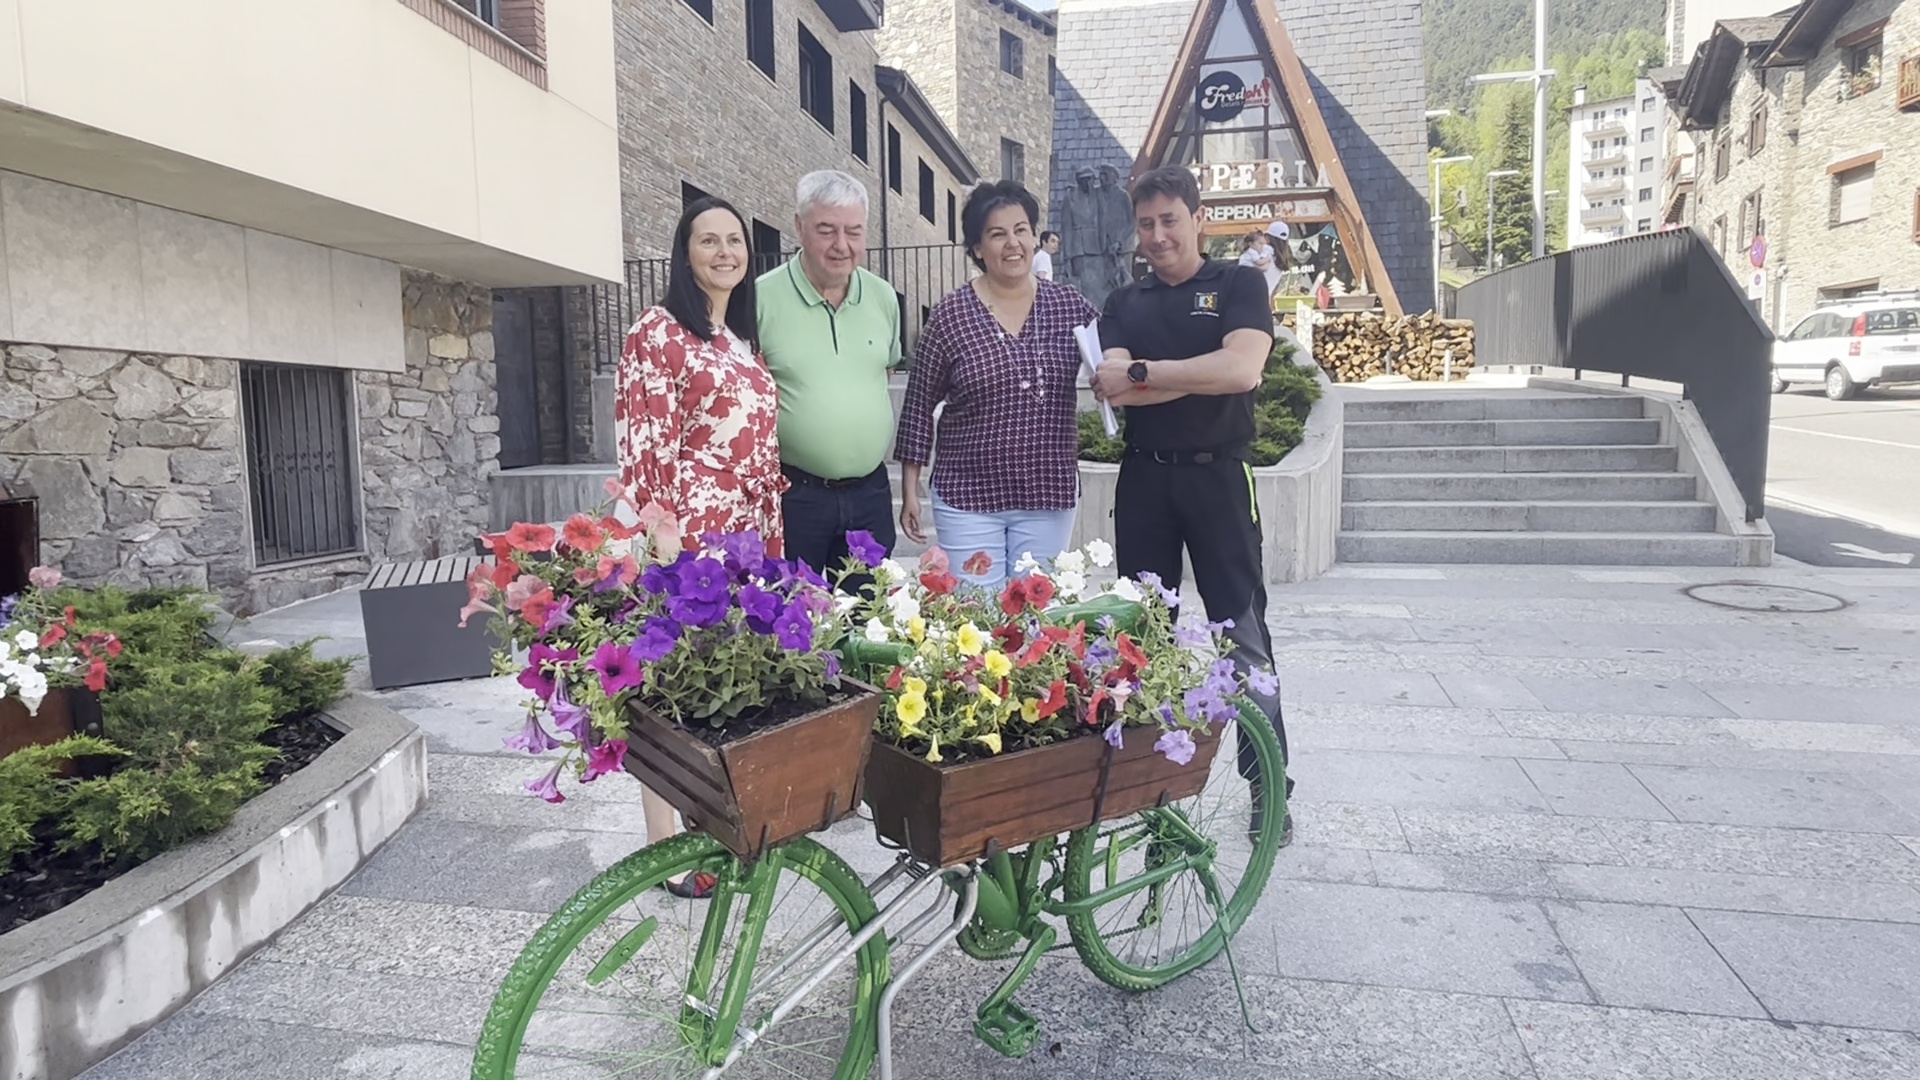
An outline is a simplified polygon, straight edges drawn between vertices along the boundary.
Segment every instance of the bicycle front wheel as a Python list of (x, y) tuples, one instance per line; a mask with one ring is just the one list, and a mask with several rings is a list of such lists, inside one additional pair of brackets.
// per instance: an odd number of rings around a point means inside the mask
[[(1106, 900), (1067, 916), (1072, 943), (1085, 964), (1101, 980), (1121, 990), (1152, 990), (1210, 961), (1226, 947), (1264, 891), (1277, 854), (1285, 811), (1285, 776), (1277, 737), (1263, 713), (1243, 702), (1240, 716), (1221, 731), (1222, 744), (1203, 790), (1195, 797), (1072, 833), (1067, 844), (1063, 889), (1069, 903), (1105, 895)], [(1189, 864), (1155, 883), (1128, 891), (1127, 884), (1184, 858)]]
[[(875, 935), (776, 1023), (772, 1011), (877, 914), (871, 896), (848, 864), (812, 840), (800, 839), (771, 851), (755, 866), (747, 866), (705, 834), (682, 834), (636, 852), (589, 883), (550, 919), (517, 959), (488, 1013), (473, 1061), (472, 1080), (695, 1078), (725, 1066), (727, 1078), (796, 1077), (851, 1080), (865, 1076), (873, 1057), (876, 996), (888, 977), (885, 935)], [(708, 901), (677, 900), (659, 886), (682, 873), (712, 872), (720, 883)]]

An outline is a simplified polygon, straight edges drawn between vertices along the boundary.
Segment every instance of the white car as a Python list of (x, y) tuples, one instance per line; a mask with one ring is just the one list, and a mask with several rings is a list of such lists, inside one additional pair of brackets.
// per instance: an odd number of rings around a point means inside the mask
[(1830, 400), (1850, 399), (1860, 388), (1903, 382), (1920, 382), (1920, 292), (1872, 294), (1824, 302), (1772, 347), (1773, 393), (1782, 393), (1792, 384), (1822, 384)]

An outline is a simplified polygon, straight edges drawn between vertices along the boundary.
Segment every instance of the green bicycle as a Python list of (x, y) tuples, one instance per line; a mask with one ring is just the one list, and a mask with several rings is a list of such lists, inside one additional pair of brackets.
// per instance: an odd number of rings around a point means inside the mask
[[(474, 1056), (473, 1080), (765, 1077), (860, 1080), (877, 1064), (880, 1080), (892, 1080), (892, 1005), (930, 961), (954, 945), (975, 958), (1020, 960), (977, 1011), (976, 1033), (1002, 1053), (1015, 1057), (1032, 1049), (1039, 1027), (1013, 997), (1062, 935), (1097, 978), (1125, 991), (1151, 991), (1223, 954), (1266, 887), (1279, 846), (1286, 785), (1278, 742), (1267, 718), (1244, 700), (1197, 795), (963, 863), (939, 868), (904, 852), (869, 880), (812, 837), (784, 843), (750, 864), (699, 832), (683, 834), (641, 849), (592, 880), (545, 924), (514, 963), (489, 1012)], [(694, 870), (712, 873), (719, 883), (708, 902), (677, 901), (659, 886)], [(892, 972), (890, 951), (945, 916), (947, 921), (933, 939)]]

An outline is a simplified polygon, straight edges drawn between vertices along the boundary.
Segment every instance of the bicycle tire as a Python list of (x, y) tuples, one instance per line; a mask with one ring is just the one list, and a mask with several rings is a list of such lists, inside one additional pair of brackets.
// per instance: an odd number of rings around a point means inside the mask
[[(1209, 962), (1226, 947), (1266, 888), (1279, 847), (1285, 810), (1285, 781), (1278, 741), (1272, 728), (1262, 716), (1257, 723), (1234, 722), (1221, 736), (1222, 741), (1244, 734), (1250, 739), (1260, 776), (1276, 782), (1264, 784), (1263, 817), (1258, 835), (1249, 837), (1246, 869), (1212, 917), (1212, 922), (1189, 944), (1150, 964), (1124, 958), (1108, 943), (1109, 931), (1100, 926), (1099, 909), (1067, 916), (1069, 934), (1075, 950), (1091, 972), (1108, 985), (1131, 992), (1155, 989)], [(1069, 901), (1082, 900), (1096, 893), (1094, 874), (1107, 860), (1107, 849), (1101, 843), (1113, 826), (1139, 825), (1152, 830), (1163, 815), (1177, 813), (1208, 795), (1204, 789), (1199, 797), (1166, 807), (1145, 810), (1119, 823), (1101, 823), (1069, 834), (1062, 891)], [(1225, 759), (1228, 782), (1248, 783), (1232, 764), (1236, 751), (1223, 744), (1219, 758)], [(1246, 837), (1246, 816), (1231, 822)], [(1166, 884), (1197, 873), (1187, 869)], [(1221, 779), (1218, 771), (1209, 782), (1208, 791)]]
[[(472, 1080), (514, 1080), (530, 1022), (562, 968), (592, 933), (636, 899), (653, 894), (664, 881), (690, 871), (741, 872), (740, 861), (710, 836), (686, 832), (633, 853), (586, 884), (534, 935), (510, 969), (487, 1014), (473, 1057)], [(800, 838), (770, 852), (764, 858), (779, 861), (779, 872), (791, 872), (811, 882), (830, 900), (851, 929), (864, 926), (878, 915), (873, 899), (855, 872), (838, 856), (811, 839)], [(877, 933), (855, 955), (857, 994), (848, 1019), (847, 1038), (831, 1080), (856, 1080), (866, 1076), (875, 1053), (878, 994), (887, 981), (887, 935)], [(594, 966), (596, 974), (613, 959), (621, 966), (633, 958), (609, 956)], [(712, 918), (706, 919), (700, 941), (712, 936)], [(612, 1075), (636, 1076), (629, 1066)], [(742, 1027), (754, 1018), (742, 1015)]]

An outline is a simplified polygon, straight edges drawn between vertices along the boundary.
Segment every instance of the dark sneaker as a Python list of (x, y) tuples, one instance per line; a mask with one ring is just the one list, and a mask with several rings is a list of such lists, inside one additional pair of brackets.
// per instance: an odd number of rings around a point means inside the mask
[[(1258, 782), (1250, 786), (1253, 808), (1250, 813), (1247, 833), (1249, 840), (1257, 843), (1264, 826), (1266, 809), (1263, 788)], [(1293, 837), (1293, 821), (1289, 811), (1283, 817), (1278, 847), (1283, 848), (1291, 844)]]
[(1292, 816), (1289, 811), (1283, 818), (1282, 829), (1278, 845), (1281, 849), (1287, 847), (1293, 842), (1294, 833)]
[(672, 881), (664, 882), (662, 887), (673, 896), (685, 899), (706, 899), (711, 897), (717, 885), (717, 878), (712, 873), (697, 871), (687, 875), (677, 882)]

